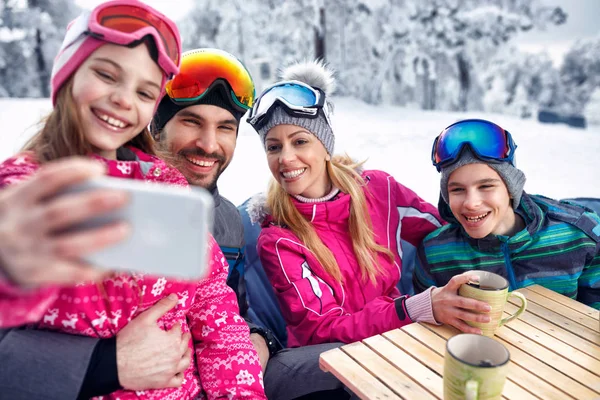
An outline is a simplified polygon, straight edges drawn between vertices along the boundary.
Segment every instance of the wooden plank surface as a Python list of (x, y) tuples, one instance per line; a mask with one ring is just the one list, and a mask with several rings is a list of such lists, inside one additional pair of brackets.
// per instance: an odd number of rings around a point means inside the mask
[(345, 345), (341, 349), (371, 374), (384, 383), (389, 388), (401, 397), (410, 399), (415, 398), (426, 400), (432, 400), (438, 398), (426, 390), (418, 383), (381, 357), (380, 355), (373, 351), (362, 342)]
[[(320, 365), (321, 369), (332, 373), (343, 383), (362, 399), (382, 400), (387, 399), (401, 399), (375, 377), (366, 371), (348, 355), (338, 348), (325, 352), (320, 355)], [(305, 383), (310, 385), (310, 382)]]
[[(380, 335), (363, 340), (363, 343), (380, 356), (393, 365), (398, 370), (410, 377), (413, 381), (417, 382), (432, 395), (439, 399), (443, 399), (443, 386), (442, 377), (415, 358), (404, 351), (393, 342)], [(395, 376), (391, 376), (391, 380), (395, 380)], [(399, 329), (392, 332), (401, 332)], [(387, 379), (382, 380), (387, 384)]]
[[(600, 346), (594, 344), (590, 341), (583, 338), (572, 333), (558, 325), (552, 323), (530, 312), (526, 312), (519, 316), (518, 320), (522, 321), (567, 344), (581, 351), (598, 360), (600, 360)], [(505, 309), (509, 314), (513, 314), (517, 311), (518, 307), (511, 303), (507, 303)], [(600, 339), (600, 333), (596, 336)], [(508, 324), (512, 325), (514, 321)], [(582, 326), (580, 330), (584, 330)]]
[(507, 327), (502, 327), (497, 332), (496, 336), (505, 340), (525, 352), (538, 359), (542, 362), (571, 377), (583, 385), (587, 386), (594, 390), (590, 385), (600, 380), (599, 377), (573, 362), (568, 358), (555, 353), (514, 331)]
[[(446, 342), (448, 338), (455, 335), (458, 331), (452, 327), (446, 326), (436, 326), (430, 325), (424, 326), (425, 324), (412, 324), (401, 328), (414, 338), (422, 342), (442, 356), (444, 355)], [(523, 399), (537, 399), (539, 398), (524, 388), (515, 383), (513, 379), (513, 370), (509, 368), (508, 378), (505, 384), (503, 395), (505, 398), (518, 400)], [(424, 330), (429, 330), (437, 334), (437, 339), (425, 334)]]
[[(528, 309), (517, 319), (499, 329), (494, 339), (499, 341), (509, 350), (511, 357), (508, 376), (503, 393), (503, 399), (518, 400), (534, 399), (551, 400), (600, 400), (600, 337), (599, 324), (600, 312), (590, 307), (542, 287), (535, 285), (518, 291), (528, 298)], [(452, 327), (416, 323), (320, 354), (320, 368), (331, 372), (362, 399), (442, 400), (443, 396), (443, 371), (446, 340), (460, 332)], [(505, 308), (505, 314), (513, 314), (521, 303), (515, 299), (510, 299)]]
[(598, 319), (586, 314), (575, 310), (569, 306), (564, 305), (564, 303), (555, 301), (534, 291), (530, 288), (521, 289), (518, 291), (525, 295), (529, 303), (533, 303), (541, 305), (554, 313), (549, 315), (551, 322), (555, 322), (552, 319), (555, 314), (565, 317), (576, 323), (594, 330), (598, 330)]
[[(547, 321), (551, 324), (558, 326), (574, 335), (578, 336), (585, 339), (598, 346), (600, 346), (600, 335), (597, 328), (595, 329), (583, 326), (564, 316), (557, 314), (552, 310), (542, 305), (537, 304), (533, 302), (529, 302), (527, 308), (526, 314), (532, 314), (541, 318)], [(512, 302), (510, 298), (508, 302)]]
[(539, 285), (534, 285), (527, 288), (530, 289), (529, 290), (566, 306), (574, 310), (587, 315), (594, 319), (598, 321), (600, 317), (600, 311), (593, 308), (587, 305), (569, 298), (551, 290)]
[(571, 343), (564, 342), (546, 333), (538, 327), (532, 326), (516, 318), (506, 326), (516, 333), (525, 337), (533, 342), (542, 346), (548, 350), (555, 353), (559, 357), (564, 358), (560, 355), (568, 355), (568, 360), (592, 373), (595, 373), (597, 379), (600, 379), (600, 352), (600, 347), (589, 349), (592, 354), (590, 355), (578, 349)]

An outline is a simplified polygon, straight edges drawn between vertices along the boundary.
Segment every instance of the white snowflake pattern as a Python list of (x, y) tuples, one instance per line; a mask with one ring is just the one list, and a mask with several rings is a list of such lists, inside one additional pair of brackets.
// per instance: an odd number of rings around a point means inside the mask
[(262, 369), (259, 373), (258, 378), (259, 376), (259, 382), (262, 388), (264, 389), (264, 385), (263, 376)]
[(151, 293), (155, 296), (158, 296), (163, 292), (165, 288), (166, 280), (163, 276), (156, 281), (157, 282), (153, 285)]
[(119, 161), (116, 167), (122, 174), (127, 175), (131, 173), (132, 169), (130, 164), (125, 162)]
[(209, 309), (207, 310), (202, 310), (196, 314), (193, 314), (201, 321), (206, 321), (209, 315), (210, 316), (214, 316), (217, 308), (215, 305), (211, 305)]
[(124, 283), (126, 282), (126, 279), (122, 278), (118, 278), (114, 280), (114, 286), (122, 288)]
[(237, 382), (239, 385), (243, 384), (251, 386), (255, 381), (255, 378), (246, 370), (245, 369), (240, 371), (236, 376)]
[(214, 329), (209, 327), (209, 326), (204, 325), (202, 329), (202, 336), (204, 337), (208, 336), (211, 332), (214, 332)]

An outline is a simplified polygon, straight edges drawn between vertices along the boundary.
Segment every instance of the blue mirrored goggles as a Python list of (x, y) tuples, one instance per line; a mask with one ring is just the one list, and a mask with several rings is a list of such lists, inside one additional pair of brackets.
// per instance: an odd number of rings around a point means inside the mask
[(249, 114), (248, 121), (257, 131), (263, 127), (268, 121), (268, 116), (275, 106), (283, 106), (290, 115), (305, 118), (317, 118), (319, 110), (323, 110), (327, 122), (331, 125), (329, 118), (330, 111), (325, 100), (325, 93), (320, 89), (314, 88), (300, 81), (284, 81), (276, 84), (266, 89), (257, 99)]
[(510, 133), (494, 123), (485, 120), (477, 119), (469, 119), (454, 123), (443, 130), (435, 140), (433, 145), (431, 157), (433, 165), (437, 168), (438, 172), (444, 167), (453, 163), (460, 155), (465, 146), (469, 147), (477, 157), (484, 161), (496, 161), (509, 162), (514, 165), (514, 156), (517, 146)]

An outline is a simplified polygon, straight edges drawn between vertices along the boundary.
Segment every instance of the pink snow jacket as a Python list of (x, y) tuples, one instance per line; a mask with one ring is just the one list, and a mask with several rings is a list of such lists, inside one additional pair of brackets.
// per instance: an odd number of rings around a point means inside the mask
[(384, 272), (373, 282), (360, 279), (360, 270), (353, 249), (349, 228), (350, 196), (341, 192), (331, 201), (312, 204), (293, 201), (300, 213), (310, 220), (318, 235), (334, 255), (342, 275), (342, 284), (338, 283), (326, 273), (314, 255), (304, 246), (289, 228), (275, 225), (271, 216), (266, 216), (257, 246), (261, 261), (278, 298), (288, 331), (288, 345), (292, 347), (330, 342), (340, 342), (349, 343), (417, 321), (435, 322), (431, 308), (430, 290), (414, 297), (402, 296), (397, 287), (402, 271), (402, 257), (401, 238), (417, 246), (426, 235), (443, 224), (435, 207), (418, 197), (414, 192), (397, 182), (392, 176), (380, 171), (365, 171), (362, 175), (366, 182), (364, 191), (377, 243), (390, 249), (394, 255), (394, 262), (380, 255), (378, 260)]
[[(183, 332), (191, 332), (192, 340), (189, 344), (195, 355), (190, 366), (185, 372), (184, 382), (180, 388), (140, 391), (121, 390), (100, 398), (109, 399), (177, 399), (216, 398), (264, 399), (262, 373), (257, 354), (249, 338), (249, 327), (239, 315), (235, 293), (226, 285), (227, 263), (218, 245), (211, 235), (209, 245), (210, 276), (198, 281), (182, 281), (138, 273), (117, 273), (100, 283), (82, 282), (71, 287), (47, 287), (32, 291), (25, 291), (0, 278), (0, 328), (32, 324), (32, 328), (55, 330), (66, 333), (105, 338), (113, 337), (131, 320), (165, 296), (175, 292), (179, 299), (177, 306), (158, 320), (159, 326), (167, 330), (177, 323), (181, 323)], [(187, 181), (176, 169), (169, 167), (162, 161), (133, 148), (128, 148), (132, 161), (106, 160), (96, 156), (107, 164), (109, 175), (118, 177), (187, 186)], [(22, 181), (33, 175), (39, 166), (31, 153), (22, 153), (0, 164), (0, 187)]]

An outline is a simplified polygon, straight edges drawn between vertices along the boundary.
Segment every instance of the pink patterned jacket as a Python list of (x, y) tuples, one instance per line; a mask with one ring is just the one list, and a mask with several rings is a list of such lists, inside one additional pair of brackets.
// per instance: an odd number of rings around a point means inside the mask
[[(82, 282), (72, 287), (48, 287), (33, 291), (23, 291), (0, 278), (0, 327), (11, 327), (30, 324), (37, 329), (49, 329), (67, 333), (103, 338), (114, 337), (129, 321), (167, 295), (174, 293), (180, 298), (177, 307), (165, 314), (158, 322), (165, 330), (177, 323), (181, 323), (183, 332), (191, 332), (192, 340), (189, 345), (195, 352), (194, 361), (186, 371), (184, 382), (180, 388), (142, 391), (138, 392), (122, 390), (102, 398), (107, 399), (217, 399), (224, 398), (247, 399), (264, 399), (261, 365), (250, 340), (248, 326), (239, 314), (235, 293), (226, 285), (227, 263), (215, 240), (211, 236), (209, 246), (211, 271), (208, 277), (196, 282), (180, 281), (139, 273), (114, 275), (100, 283)], [(105, 160), (110, 176), (187, 186), (186, 180), (176, 169), (169, 167), (162, 161), (130, 147), (139, 161), (123, 161)], [(32, 154), (22, 153), (0, 164), (0, 187), (20, 182), (34, 174), (39, 167)]]

